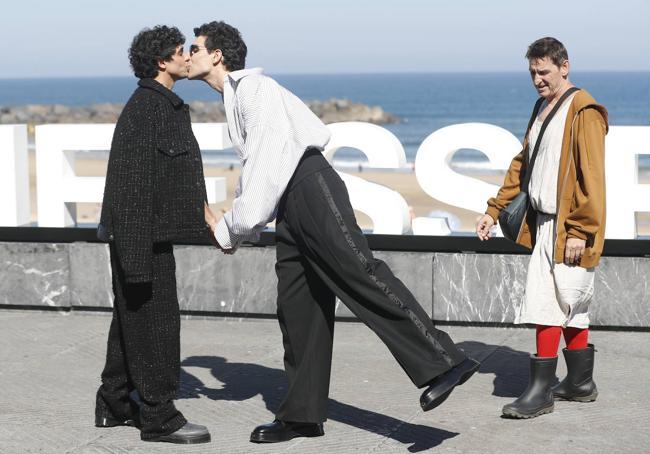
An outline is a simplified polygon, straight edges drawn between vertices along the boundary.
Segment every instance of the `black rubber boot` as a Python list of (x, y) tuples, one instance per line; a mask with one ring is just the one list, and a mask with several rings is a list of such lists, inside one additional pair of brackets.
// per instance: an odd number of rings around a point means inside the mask
[(563, 349), (563, 353), (567, 364), (567, 376), (559, 384), (552, 388), (554, 397), (559, 399), (583, 402), (590, 402), (595, 401), (598, 395), (597, 387), (593, 379), (594, 357), (595, 350), (593, 345), (590, 343), (586, 349), (573, 350)]
[(535, 355), (531, 355), (529, 384), (523, 394), (513, 402), (504, 406), (502, 412), (505, 417), (521, 419), (526, 419), (536, 417), (553, 411), (554, 407), (554, 402), (553, 393), (551, 388), (554, 381), (558, 358), (540, 358)]

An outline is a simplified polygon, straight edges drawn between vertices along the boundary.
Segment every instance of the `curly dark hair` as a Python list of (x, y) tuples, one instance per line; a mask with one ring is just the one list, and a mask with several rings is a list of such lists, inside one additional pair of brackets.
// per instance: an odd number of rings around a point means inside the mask
[(545, 37), (537, 40), (530, 44), (526, 53), (525, 58), (529, 60), (534, 59), (543, 59), (549, 57), (554, 64), (559, 67), (568, 59), (568, 53), (564, 45), (558, 40), (552, 37)]
[(234, 71), (244, 69), (247, 52), (247, 47), (242, 38), (240, 33), (237, 29), (222, 21), (212, 21), (212, 22), (204, 24), (199, 27), (194, 28), (195, 37), (206, 36), (206, 41), (205, 45), (208, 51), (211, 52), (217, 49), (221, 50), (223, 57), (223, 62), (227, 70)]
[(157, 64), (159, 60), (169, 61), (175, 52), (177, 47), (185, 43), (185, 36), (175, 27), (170, 27), (163, 25), (157, 25), (152, 29), (146, 28), (139, 32), (134, 38), (128, 51), (130, 64), (136, 77), (141, 78), (152, 78), (158, 75), (158, 66)]

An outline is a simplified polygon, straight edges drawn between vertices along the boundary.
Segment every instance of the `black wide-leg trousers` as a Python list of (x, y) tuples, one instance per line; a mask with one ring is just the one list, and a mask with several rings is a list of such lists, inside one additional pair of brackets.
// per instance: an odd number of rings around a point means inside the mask
[(106, 362), (101, 377), (102, 383), (97, 393), (96, 416), (109, 417), (119, 420), (128, 419), (134, 416), (134, 406), (129, 396), (130, 391), (136, 390), (142, 402), (139, 409), (142, 439), (146, 439), (175, 432), (186, 423), (185, 417), (175, 408), (173, 401), (178, 391), (180, 376), (180, 316), (177, 296), (173, 247), (170, 243), (154, 244), (152, 264), (153, 278), (151, 283), (127, 284), (114, 245), (110, 246), (114, 302), (113, 315), (108, 336)]
[(431, 320), (412, 294), (383, 261), (374, 258), (356, 221), (345, 184), (318, 151), (308, 150), (299, 165), (281, 201), (276, 222), (276, 234), (278, 291), (277, 310), (285, 350), (284, 361), (288, 382), (287, 394), (275, 416), (280, 420), (299, 422), (321, 422), (327, 419), (327, 406), (330, 377), (336, 295), (362, 321), (378, 335), (415, 385), (421, 387), (464, 360), (465, 356), (446, 333), (435, 328)]

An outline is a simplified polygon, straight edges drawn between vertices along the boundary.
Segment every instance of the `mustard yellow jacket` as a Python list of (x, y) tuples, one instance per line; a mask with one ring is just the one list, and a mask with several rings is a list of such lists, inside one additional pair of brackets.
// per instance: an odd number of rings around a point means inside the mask
[[(589, 268), (597, 265), (603, 250), (606, 214), (605, 190), (604, 145), (608, 127), (608, 117), (607, 110), (596, 102), (592, 96), (584, 90), (579, 90), (574, 96), (568, 111), (564, 131), (557, 183), (557, 208), (556, 237), (554, 258), (556, 263), (563, 263), (567, 238), (572, 237), (586, 240), (586, 249), (579, 263), (580, 267)], [(487, 212), (497, 223), (499, 212), (512, 201), (520, 191), (520, 174), (526, 171), (527, 163), (528, 144), (527, 131), (522, 150), (512, 161), (497, 196), (488, 200)], [(517, 238), (517, 243), (532, 249), (535, 243), (536, 225), (536, 212), (530, 208)]]

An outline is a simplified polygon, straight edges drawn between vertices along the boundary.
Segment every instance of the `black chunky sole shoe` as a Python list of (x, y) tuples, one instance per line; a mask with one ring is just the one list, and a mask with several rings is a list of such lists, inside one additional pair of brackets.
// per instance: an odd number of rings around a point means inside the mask
[(180, 428), (171, 434), (152, 437), (142, 438), (143, 441), (152, 442), (163, 442), (177, 444), (194, 444), (207, 443), (211, 441), (211, 437), (209, 432), (205, 426), (187, 422)]
[(95, 416), (95, 426), (99, 428), (107, 428), (125, 426), (133, 427), (137, 427), (137, 422), (133, 419), (119, 420), (111, 417), (101, 416)]
[(147, 439), (143, 439), (143, 441), (150, 442), (163, 442), (177, 444), (194, 444), (207, 443), (211, 441), (211, 437), (209, 433), (201, 435), (193, 436), (186, 436), (182, 437), (174, 436), (174, 434)]
[(250, 441), (254, 443), (275, 443), (288, 441), (294, 438), (303, 437), (318, 437), (324, 435), (323, 425), (319, 423), (295, 423), (276, 420), (269, 424), (258, 426), (251, 434)]

